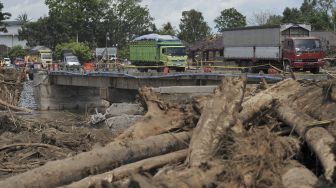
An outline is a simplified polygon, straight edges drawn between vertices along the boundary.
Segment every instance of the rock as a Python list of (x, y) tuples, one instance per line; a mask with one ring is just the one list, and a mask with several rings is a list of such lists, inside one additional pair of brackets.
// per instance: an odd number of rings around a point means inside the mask
[(112, 132), (122, 132), (131, 126), (136, 122), (142, 118), (144, 116), (138, 115), (124, 115), (126, 114), (118, 116), (109, 118), (105, 121), (106, 126), (110, 128)]
[(23, 107), (35, 110), (38, 108), (34, 97), (34, 84), (32, 80), (24, 82), (23, 87), (23, 89), (21, 93), (18, 105), (19, 107)]
[(105, 116), (108, 117), (112, 117), (121, 115), (125, 114), (126, 115), (143, 115), (144, 113), (144, 109), (141, 104), (137, 104), (121, 103), (113, 103), (106, 111)]
[(90, 124), (95, 125), (96, 125), (106, 120), (106, 116), (101, 113), (98, 113), (97, 109), (94, 110), (96, 110), (96, 114), (92, 115), (91, 116)]

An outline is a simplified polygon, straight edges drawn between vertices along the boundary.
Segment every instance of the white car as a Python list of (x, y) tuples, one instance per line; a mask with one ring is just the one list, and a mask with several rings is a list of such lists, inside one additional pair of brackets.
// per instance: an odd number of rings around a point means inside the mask
[(11, 65), (11, 61), (10, 58), (4, 58), (4, 65), (6, 66), (10, 66)]
[(80, 64), (79, 60), (78, 60), (77, 56), (76, 56), (70, 55), (72, 56), (66, 56), (64, 57), (64, 61), (65, 65), (72, 66), (79, 66)]

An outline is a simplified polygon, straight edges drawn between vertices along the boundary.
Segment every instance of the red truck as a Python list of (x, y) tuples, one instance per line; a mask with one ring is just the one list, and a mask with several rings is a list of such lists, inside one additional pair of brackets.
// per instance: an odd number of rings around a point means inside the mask
[(285, 69), (289, 69), (290, 66), (294, 71), (304, 70), (302, 71), (308, 70), (312, 73), (316, 74), (319, 73), (320, 67), (323, 67), (325, 63), (323, 59), (326, 56), (322, 49), (320, 39), (313, 37), (291, 37), (285, 39), (283, 46), (282, 54), (284, 62)]
[(310, 37), (310, 33), (311, 29), (310, 25), (300, 24), (284, 24), (286, 25), (266, 26), (256, 26), (230, 29), (223, 31), (224, 55), (225, 60), (229, 61), (233, 61), (241, 67), (247, 67), (248, 72), (258, 72), (262, 70), (266, 72), (270, 67), (270, 65), (280, 68), (288, 69), (291, 68), (295, 71), (309, 71), (315, 74), (319, 73), (321, 67), (325, 65), (323, 59), (325, 54), (322, 48), (320, 39), (314, 37)]

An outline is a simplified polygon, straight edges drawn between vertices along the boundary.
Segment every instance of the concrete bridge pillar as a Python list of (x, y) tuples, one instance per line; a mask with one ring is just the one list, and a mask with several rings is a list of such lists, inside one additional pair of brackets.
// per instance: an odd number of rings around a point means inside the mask
[(39, 110), (78, 110), (83, 111), (87, 110), (89, 111), (95, 108), (104, 107), (108, 106), (110, 103), (102, 99), (100, 95), (100, 88), (87, 87), (73, 86), (69, 86), (53, 85), (49, 79), (48, 74), (44, 72), (39, 72), (34, 75), (34, 93), (37, 106)]

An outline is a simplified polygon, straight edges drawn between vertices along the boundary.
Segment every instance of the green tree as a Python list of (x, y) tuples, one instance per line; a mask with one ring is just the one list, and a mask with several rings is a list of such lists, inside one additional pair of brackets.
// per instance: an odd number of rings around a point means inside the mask
[(7, 32), (7, 30), (5, 24), (4, 25), (3, 21), (9, 19), (11, 16), (11, 14), (7, 12), (3, 12), (2, 10), (4, 7), (2, 2), (0, 2), (0, 31), (3, 32)]
[[(121, 49), (125, 47), (128, 43), (136, 37), (145, 34), (152, 32), (154, 28), (152, 23), (153, 19), (150, 15), (148, 8), (144, 7), (140, 5), (141, 0), (124, 0), (122, 1), (112, 1), (111, 6), (104, 17), (102, 22), (100, 24), (99, 30), (100, 32), (97, 37), (99, 43), (101, 47), (107, 42), (107, 46), (118, 45), (118, 48)], [(106, 41), (106, 38), (108, 38), (111, 40)]]
[(286, 7), (283, 13), (282, 23), (298, 23), (302, 22), (302, 14), (300, 10), (296, 8), (292, 8)]
[(163, 24), (162, 28), (160, 29), (158, 33), (164, 35), (170, 35), (174, 36), (176, 35), (176, 31), (173, 27), (170, 22), (165, 23), (167, 24)]
[(91, 51), (88, 45), (84, 43), (70, 42), (71, 43), (66, 43), (58, 44), (55, 49), (55, 55), (57, 59), (61, 59), (62, 58), (62, 54), (64, 51), (68, 51), (70, 50), (73, 54), (77, 56), (81, 62), (84, 62), (89, 60), (93, 58), (92, 57)]
[(252, 25), (256, 25), (260, 26), (265, 25), (269, 25), (268, 22), (270, 19), (272, 15), (272, 13), (271, 12), (267, 10), (262, 10), (264, 11), (254, 12), (252, 16), (253, 17), (249, 20), (249, 24)]
[(208, 25), (204, 20), (202, 13), (193, 9), (191, 10), (182, 12), (182, 18), (179, 25), (180, 29), (180, 33), (178, 35), (180, 39), (187, 42), (192, 43), (196, 41), (204, 40), (206, 38), (211, 35), (210, 31), (210, 27)]
[(13, 46), (8, 53), (9, 57), (13, 60), (17, 57), (24, 58), (26, 54), (26, 53), (22, 46), (18, 45), (17, 46)]
[(280, 25), (282, 22), (283, 17), (279, 15), (271, 15), (268, 19), (266, 25)]
[(326, 13), (330, 13), (334, 7), (335, 1), (336, 0), (314, 0), (317, 1), (317, 4), (320, 10)]
[[(108, 7), (109, 9), (108, 3), (112, 0), (50, 0), (46, 0), (45, 2), (49, 9), (49, 15), (52, 15), (54, 22), (56, 19), (58, 23), (64, 26), (60, 32), (64, 29), (67, 29), (66, 33), (69, 34), (72, 40), (77, 40), (83, 42), (88, 42), (94, 46), (96, 42), (97, 28), (102, 16), (106, 14)], [(57, 30), (53, 32), (59, 32)]]
[(30, 20), (28, 17), (27, 13), (22, 13), (24, 14), (20, 14), (16, 19), (16, 21), (20, 22), (21, 24), (25, 24), (29, 22)]
[(27, 42), (27, 46), (33, 47), (34, 46), (41, 45), (54, 49), (56, 45), (60, 43), (68, 42), (72, 39), (71, 31), (68, 30), (68, 26), (63, 22), (56, 18), (52, 15), (48, 16), (50, 17), (39, 18), (37, 21), (33, 22), (29, 22), (23, 25), (19, 31), (19, 39), (22, 40), (26, 40)]
[(221, 15), (214, 20), (216, 24), (215, 28), (217, 28), (219, 32), (221, 32), (225, 29), (238, 27), (242, 27), (246, 26), (246, 17), (244, 16), (234, 8), (231, 8), (221, 11)]

